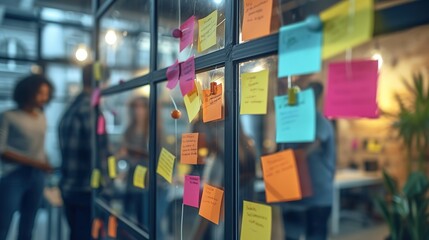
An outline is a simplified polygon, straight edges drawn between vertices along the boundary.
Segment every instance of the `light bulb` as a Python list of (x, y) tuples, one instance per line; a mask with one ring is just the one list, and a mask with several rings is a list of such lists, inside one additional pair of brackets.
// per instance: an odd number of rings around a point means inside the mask
[(117, 36), (115, 31), (113, 30), (109, 30), (106, 32), (105, 39), (106, 43), (110, 45), (114, 45), (117, 41)]
[(86, 48), (83, 46), (81, 46), (76, 50), (75, 55), (76, 59), (81, 62), (85, 61), (86, 59), (87, 61), (88, 56), (88, 52)]

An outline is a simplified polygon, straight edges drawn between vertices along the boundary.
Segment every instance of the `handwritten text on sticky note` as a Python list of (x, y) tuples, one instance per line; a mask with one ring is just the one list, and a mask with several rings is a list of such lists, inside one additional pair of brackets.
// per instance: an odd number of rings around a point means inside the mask
[(207, 49), (215, 45), (216, 43), (216, 35), (218, 16), (218, 12), (219, 11), (215, 10), (205, 18), (198, 20), (199, 29), (198, 40), (199, 44), (198, 48), (199, 52), (205, 51)]
[(198, 156), (198, 138), (199, 134), (197, 133), (184, 133), (186, 134), (182, 134), (181, 153), (181, 163), (184, 164), (197, 164)]
[(220, 214), (223, 198), (224, 191), (215, 187), (205, 184), (203, 190), (200, 209), (199, 211), (199, 215), (216, 224), (219, 224)]
[(172, 183), (172, 179), (174, 164), (175, 156), (167, 150), (164, 148), (162, 148), (159, 158), (158, 163), (157, 169), (157, 173), (170, 183)]
[(242, 220), (241, 235), (240, 239), (249, 239), (249, 240), (253, 239), (257, 240), (264, 239), (268, 240), (271, 239), (272, 217), (272, 211), (270, 206), (265, 205), (251, 202), (247, 201), (243, 201), (243, 213)]
[(279, 77), (283, 77), (295, 75), (307, 74), (320, 71), (321, 67), (321, 55), (322, 33), (321, 31), (316, 31), (309, 28), (307, 23), (304, 21), (296, 24), (283, 26), (279, 32), (279, 51), (278, 74)]
[(194, 35), (195, 16), (192, 16), (184, 22), (180, 27), (181, 32), (182, 30), (182, 35), (180, 39), (180, 51), (181, 51), (185, 48), (193, 43)]
[(222, 109), (223, 99), (222, 84), (218, 84), (216, 87), (216, 92), (215, 94), (211, 94), (209, 89), (203, 90), (204, 99), (203, 104), (203, 122), (208, 122), (222, 119), (223, 117), (223, 113)]
[(276, 202), (298, 200), (302, 198), (301, 190), (300, 185), (297, 168), (293, 152), (292, 150), (285, 150), (274, 154), (263, 156), (261, 158), (262, 167), (263, 171), (263, 176), (265, 184), (266, 199), (267, 203)]
[(183, 204), (197, 208), (199, 207), (199, 202), (200, 182), (200, 177), (198, 176), (187, 175), (185, 176), (184, 189)]
[(180, 91), (181, 89), (182, 96), (184, 96), (193, 90), (195, 82), (195, 63), (194, 56), (192, 56), (184, 62), (180, 64), (180, 70), (181, 68), (179, 80), (180, 84)]
[(242, 31), (242, 39), (245, 41), (256, 38), (264, 36), (270, 34), (270, 30), (272, 9), (273, 0), (244, 0), (244, 11)]
[(184, 97), (184, 103), (187, 111), (188, 119), (189, 123), (197, 116), (200, 110), (201, 106), (201, 99), (197, 90), (198, 89), (194, 89), (186, 95)]
[(245, 73), (241, 74), (241, 93), (240, 114), (266, 114), (267, 112), (268, 83), (269, 74), (269, 70), (262, 70), (262, 71), (251, 73)]
[(316, 113), (314, 95), (313, 90), (309, 89), (297, 94), (298, 104), (290, 106), (288, 103), (288, 96), (276, 96), (274, 99), (275, 104), (276, 126), (276, 142), (281, 143), (292, 143), (309, 142), (314, 141), (315, 137), (316, 119)]
[(326, 92), (325, 109), (325, 115), (331, 118), (337, 118), (341, 117), (346, 118), (355, 118), (359, 117), (376, 118), (379, 116), (379, 112), (376, 98), (377, 94), (378, 66), (378, 61), (370, 60), (360, 60), (358, 61), (331, 63), (328, 68), (328, 87)]

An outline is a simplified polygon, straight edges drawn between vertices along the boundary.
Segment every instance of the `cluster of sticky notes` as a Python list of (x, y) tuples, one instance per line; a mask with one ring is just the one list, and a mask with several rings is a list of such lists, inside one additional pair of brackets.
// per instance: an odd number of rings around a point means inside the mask
[(267, 114), (267, 108), (268, 88), (269, 70), (263, 70), (258, 72), (245, 73), (241, 74), (241, 93), (240, 110), (240, 114)]
[(116, 158), (114, 156), (110, 156), (109, 158), (108, 156), (108, 173), (110, 178), (115, 178), (117, 175), (117, 170), (116, 166), (117, 166)]
[(108, 223), (108, 237), (112, 238), (116, 238), (117, 236), (117, 226), (118, 228), (117, 218), (114, 216), (109, 216)]
[(146, 167), (139, 165), (137, 165), (134, 171), (133, 178), (133, 184), (135, 187), (142, 188), (142, 189), (145, 188), (146, 184), (145, 184), (147, 169)]
[(171, 66), (167, 70), (167, 74), (166, 72), (168, 82), (166, 86), (170, 89), (174, 89), (178, 82), (179, 82), (181, 92), (183, 97), (184, 96), (193, 90), (195, 82), (195, 60), (193, 55), (185, 61), (181, 63), (177, 61)]
[(311, 142), (315, 140), (316, 116), (316, 108), (313, 90), (309, 89), (297, 93), (297, 98), (298, 104), (294, 105), (288, 105), (288, 95), (281, 96), (277, 96), (274, 98), (275, 106), (276, 132), (276, 142), (281, 143)]
[(182, 133), (181, 153), (181, 163), (184, 164), (197, 164), (198, 158), (198, 138), (199, 134), (197, 133), (184, 133), (183, 135)]
[(328, 117), (333, 118), (354, 118), (361, 117), (374, 118), (378, 117), (379, 113), (376, 97), (377, 97), (378, 61), (374, 60), (358, 60), (360, 61), (355, 61), (331, 63), (328, 67), (328, 81), (326, 93), (324, 114)]
[(98, 117), (97, 124), (97, 134), (100, 135), (104, 135), (106, 131), (105, 130), (106, 124), (104, 116), (101, 113)]
[(298, 170), (294, 154), (292, 150), (285, 150), (269, 155), (261, 156), (261, 160), (266, 194), (266, 200), (268, 203), (298, 200), (302, 199), (302, 195)]
[(96, 189), (100, 187), (101, 179), (101, 174), (100, 170), (95, 168), (95, 169), (92, 170), (91, 179), (91, 188)]
[(204, 123), (223, 119), (223, 91), (222, 84), (217, 84), (212, 88), (214, 89), (204, 89), (203, 92), (203, 121)]
[(166, 149), (162, 147), (160, 154), (158, 162), (157, 171), (156, 169), (157, 173), (158, 174), (164, 178), (167, 182), (172, 183), (172, 179), (174, 166), (175, 160), (175, 156)]
[(94, 239), (98, 239), (100, 234), (100, 232), (103, 226), (103, 223), (101, 219), (97, 218), (96, 217), (93, 221), (92, 225), (91, 234), (92, 238)]
[(219, 221), (221, 212), (221, 208), (223, 200), (224, 191), (223, 190), (207, 184), (205, 184), (203, 188), (202, 198), (201, 199), (201, 203), (199, 211), (199, 215), (212, 222), (219, 225)]
[(270, 34), (272, 12), (272, 8), (273, 0), (244, 0), (244, 9), (242, 29), (242, 37), (243, 41), (245, 41), (264, 36)]
[(199, 207), (200, 189), (200, 177), (198, 176), (186, 175), (185, 178), (184, 185), (184, 189), (183, 204), (197, 208)]
[(267, 240), (271, 239), (272, 219), (272, 211), (271, 207), (266, 205), (247, 201), (243, 201), (243, 205), (242, 222), (240, 239), (253, 240), (251, 239), (260, 240)]

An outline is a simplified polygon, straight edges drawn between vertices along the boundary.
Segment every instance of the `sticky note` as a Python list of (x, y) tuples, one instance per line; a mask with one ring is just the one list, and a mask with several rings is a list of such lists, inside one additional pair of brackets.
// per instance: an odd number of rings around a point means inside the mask
[(210, 89), (203, 90), (203, 122), (208, 122), (222, 119), (223, 117), (222, 105), (223, 103), (223, 97), (222, 84), (218, 84), (216, 87), (216, 94), (211, 95), (210, 93)]
[(216, 43), (216, 38), (218, 15), (218, 11), (216, 10), (210, 14), (206, 17), (199, 20), (198, 21), (198, 26), (199, 30), (198, 35), (198, 51), (201, 52), (215, 45)]
[(112, 216), (109, 216), (108, 223), (108, 237), (112, 238), (116, 238), (117, 236), (117, 226), (118, 226), (116, 217)]
[(179, 80), (180, 84), (180, 88), (182, 95), (183, 96), (184, 96), (193, 90), (194, 86), (195, 78), (195, 65), (194, 56), (192, 56), (184, 62), (180, 64), (180, 70), (181, 68)]
[(240, 114), (267, 114), (268, 83), (269, 75), (269, 70), (262, 70), (262, 71), (251, 73), (245, 73), (241, 74), (241, 93), (240, 110)]
[(197, 208), (199, 207), (199, 203), (200, 185), (200, 178), (201, 177), (197, 176), (185, 175), (184, 189), (183, 204)]
[(253, 240), (271, 240), (272, 216), (272, 211), (271, 207), (263, 204), (260, 204), (247, 201), (243, 201), (243, 206), (242, 223), (240, 239)]
[(219, 224), (219, 220), (224, 191), (215, 187), (205, 184), (203, 188), (203, 192), (199, 211), (199, 215), (216, 224)]
[(288, 143), (311, 142), (315, 140), (316, 116), (316, 112), (314, 94), (313, 90), (309, 89), (300, 92), (296, 94), (298, 103), (292, 106), (288, 104), (288, 95), (274, 97), (275, 107), (276, 131), (276, 143)]
[(100, 101), (101, 93), (100, 89), (98, 88), (97, 88), (92, 92), (91, 99), (91, 106), (93, 107), (98, 105)]
[(105, 134), (106, 130), (105, 132), (105, 125), (106, 125), (104, 116), (103, 115), (99, 115), (98, 117), (97, 124), (97, 134), (99, 135), (101, 135)]
[(141, 188), (145, 188), (145, 179), (147, 171), (147, 168), (143, 166), (139, 165), (137, 165), (134, 172), (133, 179), (133, 185), (136, 187)]
[(174, 64), (167, 68), (166, 75), (168, 81), (167, 84), (167, 88), (172, 89), (176, 86), (179, 80), (180, 70), (180, 65), (177, 59)]
[(182, 134), (181, 153), (181, 161), (179, 161), (183, 164), (197, 164), (198, 156), (198, 138), (199, 134), (197, 133), (184, 133), (186, 134)]
[(110, 156), (108, 159), (108, 169), (109, 177), (111, 178), (115, 178), (117, 174), (116, 167), (116, 158), (114, 156)]
[(330, 118), (356, 118), (360, 117), (373, 118), (377, 118), (379, 114), (376, 97), (377, 93), (378, 67), (378, 62), (373, 60), (359, 60), (361, 61), (341, 62), (333, 63), (328, 66), (328, 81), (325, 102), (325, 115)]
[(201, 106), (201, 100), (197, 91), (194, 88), (194, 90), (190, 92), (186, 95), (184, 97), (184, 102), (187, 112), (189, 123), (191, 123), (193, 119), (197, 116), (200, 110)]
[(320, 15), (321, 19), (323, 22), (323, 48), (322, 53), (323, 59), (329, 58), (371, 39), (373, 33), (374, 19), (374, 5), (373, 0), (355, 0), (353, 1), (343, 1), (324, 11)]
[(184, 22), (180, 27), (181, 32), (182, 30), (182, 35), (180, 39), (180, 51), (181, 51), (185, 48), (193, 43), (194, 37), (194, 30), (195, 20), (195, 16), (192, 16)]
[(243, 41), (245, 41), (256, 38), (271, 34), (270, 33), (270, 29), (272, 13), (272, 8), (273, 0), (244, 0), (244, 10), (242, 30), (242, 37)]
[(299, 200), (302, 198), (297, 168), (293, 152), (292, 150), (285, 150), (274, 154), (263, 156), (261, 156), (261, 160), (263, 172), (263, 176), (265, 185), (266, 200), (268, 203), (277, 202)]
[(93, 76), (95, 81), (97, 81), (101, 80), (102, 76), (101, 71), (101, 66), (100, 62), (95, 62), (93, 65)]
[(98, 239), (100, 234), (99, 234), (102, 227), (102, 220), (97, 218), (95, 219), (94, 219), (92, 224), (91, 235), (93, 239)]
[(279, 50), (278, 73), (278, 77), (283, 77), (295, 75), (307, 74), (321, 71), (321, 56), (322, 32), (310, 29), (305, 21), (298, 23), (284, 26), (280, 28), (279, 35)]
[(175, 156), (167, 150), (164, 148), (162, 148), (159, 158), (158, 163), (157, 169), (157, 173), (163, 177), (164, 179), (170, 183), (172, 183), (172, 179), (174, 164)]
[(99, 188), (101, 180), (101, 173), (99, 169), (94, 169), (92, 170), (91, 179), (91, 188), (95, 189)]

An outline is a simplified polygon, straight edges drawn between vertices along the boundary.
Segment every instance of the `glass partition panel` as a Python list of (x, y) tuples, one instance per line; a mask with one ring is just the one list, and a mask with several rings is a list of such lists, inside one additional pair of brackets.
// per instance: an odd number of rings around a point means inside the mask
[(149, 72), (150, 56), (150, 38), (149, 27), (150, 29), (149, 1), (131, 0), (132, 1), (118, 0), (100, 20), (100, 31), (99, 40), (100, 60), (109, 67), (112, 73), (111, 84), (116, 84), (134, 77), (141, 76)]
[(0, 22), (0, 55), (5, 57), (16, 58), (26, 58), (35, 59), (37, 56), (37, 24), (23, 21), (12, 20), (8, 19), (4, 19), (4, 20)]
[[(225, 1), (221, 0), (199, 0), (185, 1), (181, 0), (177, 1), (163, 0), (159, 0), (158, 5), (158, 70), (167, 67), (174, 63), (177, 59), (180, 61), (184, 61), (192, 55), (199, 56), (215, 51), (224, 47), (225, 43)], [(194, 27), (194, 34), (191, 38), (190, 45), (180, 51), (180, 39), (172, 36), (173, 30), (178, 28), (192, 16), (195, 16)], [(202, 46), (199, 41), (199, 31), (207, 33), (213, 33), (206, 36), (212, 36), (204, 39)], [(182, 32), (187, 32), (189, 28), (184, 27)], [(212, 21), (205, 21), (212, 17)]]
[[(211, 96), (207, 92), (213, 82), (224, 85), (224, 67), (205, 72), (196, 75), (196, 84), (201, 84), (203, 90), (202, 92), (196, 88), (184, 99), (178, 86), (170, 91), (166, 86), (168, 82), (163, 82), (157, 85), (158, 91), (157, 108), (158, 112), (157, 133), (157, 164), (158, 168), (157, 181), (157, 207), (156, 211), (157, 221), (157, 239), (177, 239), (181, 236), (185, 239), (224, 239), (224, 223), (223, 196), (209, 194), (218, 193), (223, 195), (224, 183), (224, 120), (204, 122), (203, 110), (200, 105), (202, 96)], [(175, 158), (169, 164), (173, 164), (171, 182), (166, 179), (166, 162), (170, 154)], [(208, 205), (215, 219), (207, 220), (207, 216), (202, 213)], [(223, 90), (217, 88), (217, 96), (224, 96)], [(195, 118), (189, 120), (189, 112), (194, 112)], [(204, 188), (209, 196), (204, 198)], [(178, 118), (176, 110), (182, 113)], [(189, 99), (188, 111), (185, 102), (188, 104)], [(188, 149), (192, 154), (187, 154)], [(187, 156), (192, 156), (190, 160)], [(187, 192), (192, 188), (192, 192)], [(196, 201), (191, 201), (188, 197)], [(182, 205), (185, 200), (186, 205)]]
[[(112, 210), (119, 215), (124, 216), (143, 229), (147, 229), (149, 219), (148, 172), (149, 151), (148, 147), (149, 117), (149, 99), (150, 87), (147, 85), (128, 92), (104, 97), (101, 104), (101, 112), (105, 120), (105, 129), (108, 139), (109, 153), (106, 158), (100, 159), (102, 168), (102, 174), (105, 181), (105, 185), (99, 196)], [(140, 175), (139, 179), (135, 174)], [(111, 175), (113, 171), (116, 175)]]

